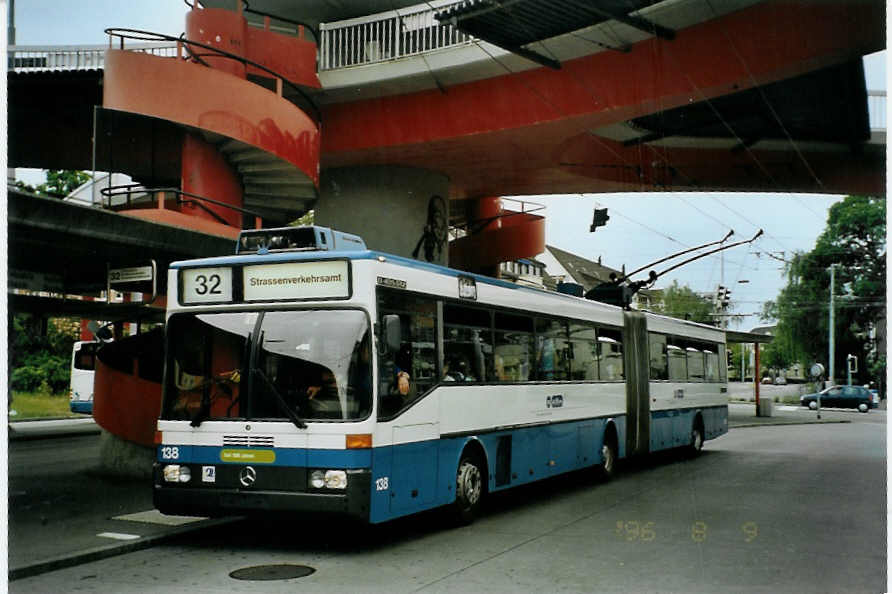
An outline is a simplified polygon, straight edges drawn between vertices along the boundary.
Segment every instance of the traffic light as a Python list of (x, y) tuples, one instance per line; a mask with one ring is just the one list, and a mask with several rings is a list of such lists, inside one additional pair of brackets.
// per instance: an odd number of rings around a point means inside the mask
[(720, 307), (725, 308), (729, 305), (731, 292), (728, 288), (720, 285), (717, 289), (716, 296), (716, 304)]
[(609, 218), (606, 207), (602, 209), (594, 209), (593, 221), (590, 227), (590, 232), (596, 231), (596, 228), (600, 226), (605, 226)]

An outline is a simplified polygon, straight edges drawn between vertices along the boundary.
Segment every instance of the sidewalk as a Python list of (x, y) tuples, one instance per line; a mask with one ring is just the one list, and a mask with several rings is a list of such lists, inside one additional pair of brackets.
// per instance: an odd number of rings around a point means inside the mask
[(100, 434), (100, 429), (92, 417), (87, 418), (59, 419), (27, 420), (9, 420), (8, 425), (8, 439), (11, 441), (27, 439), (39, 439), (47, 437), (59, 437), (73, 435)]
[(19, 579), (151, 547), (189, 532), (214, 526), (232, 519), (211, 519), (163, 515), (153, 509), (151, 480), (109, 476), (98, 469), (100, 431), (92, 418), (15, 421), (9, 423), (8, 516), (8, 581)]
[(771, 417), (762, 417), (756, 416), (756, 406), (754, 402), (731, 402), (729, 406), (729, 429), (770, 425), (789, 425), (831, 423), (850, 423), (854, 411), (832, 410), (821, 410), (821, 419), (817, 419), (817, 413), (802, 407), (774, 403)]

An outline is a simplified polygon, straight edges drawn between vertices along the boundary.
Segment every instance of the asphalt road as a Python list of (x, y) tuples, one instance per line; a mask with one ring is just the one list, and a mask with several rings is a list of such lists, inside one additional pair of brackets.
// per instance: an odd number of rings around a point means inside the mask
[[(616, 481), (599, 485), (580, 473), (490, 498), (484, 516), (471, 526), (453, 529), (437, 514), (427, 514), (368, 529), (311, 519), (245, 520), (180, 536), (176, 540), (147, 549), (13, 581), (9, 592), (333, 592), (798, 592), (886, 592), (886, 411), (839, 412), (845, 423), (738, 428), (708, 444), (701, 457), (658, 456), (641, 465), (626, 467)], [(16, 503), (31, 499), (27, 492), (49, 480), (40, 467), (87, 477), (70, 488), (89, 490), (81, 500), (74, 494), (39, 505), (48, 508), (109, 503), (114, 484), (90, 485), (88, 443), (76, 440), (64, 447), (69, 457), (62, 460), (36, 446), (23, 453), (14, 446), (10, 460), (10, 534), (19, 513), (36, 513)], [(284, 564), (302, 565), (316, 570), (308, 577), (266, 581), (242, 581), (229, 576), (235, 569)]]

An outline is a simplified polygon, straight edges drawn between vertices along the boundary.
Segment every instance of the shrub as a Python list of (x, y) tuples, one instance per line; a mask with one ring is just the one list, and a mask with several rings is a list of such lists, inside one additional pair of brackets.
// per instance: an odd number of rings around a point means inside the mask
[(19, 391), (34, 392), (38, 390), (46, 379), (46, 373), (44, 369), (30, 365), (27, 365), (13, 370), (10, 377), (10, 385), (13, 390)]

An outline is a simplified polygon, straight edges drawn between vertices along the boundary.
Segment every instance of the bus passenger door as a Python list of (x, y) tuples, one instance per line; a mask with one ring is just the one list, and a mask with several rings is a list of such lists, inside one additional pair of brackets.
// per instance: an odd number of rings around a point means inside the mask
[(439, 423), (426, 423), (393, 427), (393, 445), (392, 468), (390, 480), (390, 490), (391, 494), (390, 509), (393, 514), (409, 513), (428, 507), (435, 502), (438, 461)]
[(626, 375), (626, 456), (630, 457), (648, 453), (650, 444), (650, 425), (649, 358), (645, 314), (627, 310), (624, 314), (624, 351)]

